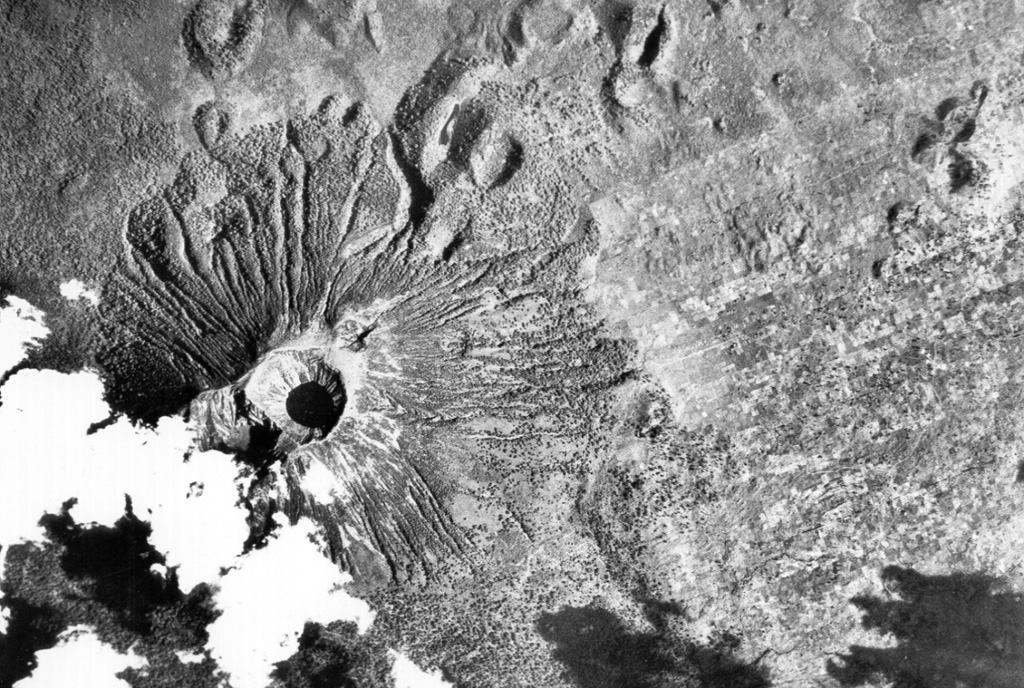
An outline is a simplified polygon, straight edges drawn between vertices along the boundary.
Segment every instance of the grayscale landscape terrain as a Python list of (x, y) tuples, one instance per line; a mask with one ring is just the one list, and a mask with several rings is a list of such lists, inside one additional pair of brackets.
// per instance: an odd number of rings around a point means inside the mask
[(1020, 688), (1024, 683), (1024, 253), (1024, 2), (994, 0), (0, 0), (0, 687), (207, 688), (766, 688), (770, 687)]

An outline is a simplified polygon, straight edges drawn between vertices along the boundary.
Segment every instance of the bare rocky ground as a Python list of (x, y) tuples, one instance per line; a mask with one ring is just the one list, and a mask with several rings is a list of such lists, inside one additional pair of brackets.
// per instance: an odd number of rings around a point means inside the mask
[[(202, 0), (198, 3), (10, 2), (0, 8), (1, 286), (47, 311), (54, 334), (28, 365), (103, 370), (113, 406), (143, 423), (187, 408), (204, 446), (229, 451), (250, 466), (251, 547), (285, 518), (315, 517), (336, 560), (379, 614), (369, 633), (309, 626), (300, 651), (275, 677), (280, 686), (385, 685), (384, 648), (399, 646), (458, 686), (1021, 686), (1024, 676), (1024, 531), (1021, 446), (1021, 186), (1024, 176), (1021, 10), (1014, 2), (563, 2), (487, 3)], [(108, 581), (110, 563), (82, 557), (89, 538), (151, 558), (143, 524), (130, 517), (107, 533), (77, 527), (66, 514), (49, 517), (52, 546), (10, 553), (4, 591), (15, 620), (0, 647), (8, 683), (68, 624), (89, 622), (116, 648), (141, 641), (154, 671), (126, 677), (133, 685), (214, 685), (212, 663), (180, 665), (171, 650), (195, 644), (209, 618), (208, 591), (163, 589), (140, 567), (121, 582), (146, 594), (128, 601)], [(288, 409), (291, 390), (311, 382), (327, 391), (314, 416)], [(101, 292), (99, 308), (60, 298), (58, 284), (75, 277)]]

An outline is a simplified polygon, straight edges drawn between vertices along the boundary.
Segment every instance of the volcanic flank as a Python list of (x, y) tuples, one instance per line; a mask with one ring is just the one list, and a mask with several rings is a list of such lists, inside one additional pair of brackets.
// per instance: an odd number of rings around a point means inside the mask
[[(100, 359), (112, 382), (111, 401), (137, 418), (150, 419), (188, 404), (202, 446), (279, 459), (288, 490), (282, 508), (292, 519), (307, 513), (320, 522), (335, 557), (362, 582), (425, 581), (441, 569), (467, 564), (475, 557), (467, 539), (443, 506), (444, 495), (459, 478), (456, 456), (481, 427), (508, 426), (552, 415), (586, 455), (588, 414), (581, 413), (580, 391), (604, 389), (626, 372), (630, 345), (601, 339), (598, 324), (570, 280), (596, 244), (592, 226), (579, 220), (571, 196), (580, 176), (549, 143), (537, 142), (544, 155), (532, 155), (529, 127), (511, 125), (507, 104), (521, 97), (520, 86), (484, 79), (495, 72), (486, 61), (440, 61), (403, 102), (395, 128), (382, 130), (363, 106), (346, 108), (330, 97), (310, 116), (234, 135), (228, 109), (210, 102), (194, 118), (205, 150), (186, 156), (173, 184), (132, 210), (124, 231), (129, 252), (104, 290), (104, 346)], [(330, 473), (329, 487), (312, 488), (308, 475)], [(574, 470), (570, 460), (556, 470)]]

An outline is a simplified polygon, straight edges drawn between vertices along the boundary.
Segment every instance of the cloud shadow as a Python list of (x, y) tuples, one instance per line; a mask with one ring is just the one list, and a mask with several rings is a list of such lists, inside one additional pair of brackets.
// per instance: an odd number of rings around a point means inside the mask
[(844, 686), (859, 686), (882, 677), (897, 688), (1018, 688), (1024, 684), (1024, 595), (1000, 590), (1000, 580), (983, 574), (959, 573), (943, 576), (926, 576), (908, 568), (889, 566), (882, 571), (883, 584), (895, 596), (889, 599), (867, 596), (854, 597), (851, 602), (863, 612), (863, 627), (894, 636), (899, 644), (889, 648), (851, 646), (849, 652), (827, 663), (827, 672)]

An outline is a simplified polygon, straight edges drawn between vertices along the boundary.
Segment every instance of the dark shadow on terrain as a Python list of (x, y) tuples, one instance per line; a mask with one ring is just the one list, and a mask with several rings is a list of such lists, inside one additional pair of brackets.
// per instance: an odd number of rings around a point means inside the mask
[(385, 688), (390, 685), (390, 671), (391, 663), (386, 648), (360, 636), (355, 625), (349, 622), (334, 622), (325, 627), (317, 623), (307, 622), (300, 638), (298, 651), (287, 660), (276, 664), (272, 676), (286, 688)]
[(596, 607), (563, 607), (559, 612), (542, 614), (537, 623), (538, 633), (553, 646), (554, 658), (565, 665), (568, 676), (580, 688), (655, 688), (666, 685), (708, 688), (766, 688), (770, 685), (766, 672), (755, 664), (743, 664), (732, 655), (739, 646), (738, 638), (725, 634), (712, 646), (700, 646), (671, 637), (667, 631), (666, 616), (681, 613), (676, 607), (662, 603), (648, 604), (648, 615), (656, 629), (654, 633), (632, 632), (610, 611)]
[(661, 52), (667, 30), (667, 26), (664, 7), (662, 7), (656, 24), (647, 37), (645, 41), (642, 53), (638, 60), (638, 66), (645, 68), (650, 68), (658, 58)]
[(880, 677), (900, 688), (1018, 688), (1024, 684), (1024, 595), (1011, 592), (996, 592), (999, 580), (982, 574), (954, 574), (946, 576), (926, 576), (906, 568), (890, 565), (882, 571), (883, 583), (899, 598), (857, 597), (851, 601), (864, 612), (863, 625), (882, 634), (892, 634), (899, 640), (898, 646), (890, 648), (851, 647), (849, 653), (828, 662), (827, 672), (845, 686), (864, 685)]
[[(197, 386), (176, 386), (174, 381), (162, 380), (151, 385), (144, 391), (131, 390), (127, 385), (108, 386), (105, 400), (116, 413), (121, 413), (131, 419), (149, 427), (154, 427), (162, 417), (175, 415), (187, 409), (189, 404), (201, 391)], [(109, 364), (109, 359), (102, 354), (98, 354), (97, 359), (101, 367)], [(142, 389), (146, 386), (139, 384), (138, 389)]]
[(10, 615), (6, 634), (0, 634), (0, 688), (9, 688), (18, 681), (28, 676), (37, 666), (35, 653), (41, 650), (51, 648), (56, 644), (58, 636), (65, 628), (65, 624), (60, 615), (51, 610), (28, 603), (22, 600), (4, 600), (4, 606), (8, 608)]
[(129, 670), (124, 677), (134, 688), (185, 686), (192, 688), (213, 688), (219, 683), (212, 660), (183, 665), (174, 655), (175, 651), (199, 652), (208, 640), (206, 628), (219, 614), (214, 605), (212, 589), (206, 584), (198, 585), (187, 596), (180, 591), (173, 573), (166, 580), (149, 569), (150, 565), (164, 561), (148, 542), (151, 527), (131, 514), (130, 506), (114, 527), (77, 525), (69, 513), (75, 502), (67, 502), (59, 515), (46, 515), (40, 520), (52, 542), (12, 546), (8, 554), (3, 586), (3, 604), (11, 613), (6, 635), (0, 633), (0, 688), (7, 688), (30, 674), (36, 666), (36, 652), (56, 646), (61, 632), (79, 624), (95, 629), (101, 640), (121, 651), (132, 646), (150, 662), (147, 670)]
[(126, 629), (148, 634), (151, 625), (148, 617), (153, 608), (179, 601), (183, 596), (174, 579), (168, 582), (150, 569), (153, 564), (165, 564), (164, 557), (148, 543), (151, 527), (133, 515), (129, 507), (113, 528), (104, 526), (85, 527), (75, 523), (66, 508), (61, 515), (47, 515), (40, 521), (52, 541), (64, 546), (65, 551), (61, 559), (62, 568), (71, 580), (87, 580), (91, 589), (91, 597), (116, 613)]

